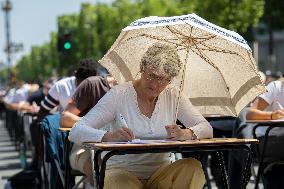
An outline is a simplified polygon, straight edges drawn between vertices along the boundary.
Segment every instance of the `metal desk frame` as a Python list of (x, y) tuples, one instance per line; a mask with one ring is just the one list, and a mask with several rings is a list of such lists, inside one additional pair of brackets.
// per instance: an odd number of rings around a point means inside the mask
[[(84, 146), (89, 149), (95, 150), (94, 161), (94, 168), (96, 176), (97, 186), (98, 189), (103, 189), (104, 185), (104, 181), (106, 165), (107, 160), (111, 157), (115, 155), (135, 154), (146, 153), (161, 153), (170, 152), (179, 153), (184, 152), (207, 151), (213, 151), (236, 150), (244, 150), (248, 152), (248, 157), (243, 175), (242, 182), (242, 188), (245, 189), (246, 188), (245, 183), (249, 176), (249, 172), (252, 159), (252, 154), (251, 149), (246, 145), (249, 144), (258, 143), (258, 140), (254, 139), (232, 139), (230, 142), (230, 139), (206, 139), (208, 140), (194, 141), (181, 142), (173, 143), (165, 143), (143, 144), (121, 144), (99, 143), (85, 143)], [(229, 187), (228, 177), (223, 163), (222, 168), (223, 175), (228, 189)], [(99, 166), (100, 156), (103, 151), (108, 151), (101, 161), (101, 166)]]
[(255, 189), (258, 189), (259, 181), (260, 181), (260, 177), (264, 169), (264, 159), (266, 151), (266, 149), (268, 141), (269, 134), (272, 129), (278, 127), (283, 127), (284, 125), (284, 119), (283, 121), (269, 120), (248, 120), (247, 123), (253, 123), (257, 124), (253, 127), (253, 136), (256, 140), (257, 138), (256, 133), (256, 129), (260, 127), (267, 127), (264, 137), (263, 148), (261, 153), (259, 150), (259, 148), (257, 148), (257, 154), (259, 158), (259, 167), (255, 183)]

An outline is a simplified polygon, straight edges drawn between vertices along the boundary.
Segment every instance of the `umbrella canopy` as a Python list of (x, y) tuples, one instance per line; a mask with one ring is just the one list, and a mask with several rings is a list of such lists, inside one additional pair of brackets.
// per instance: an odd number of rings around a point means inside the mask
[(182, 89), (184, 93), (188, 96), (194, 106), (196, 106), (202, 114), (215, 114), (231, 116), (237, 116), (244, 107), (258, 95), (264, 92), (265, 88), (258, 73), (251, 50), (246, 41), (238, 34), (215, 25), (205, 20), (194, 14), (170, 17), (147, 17), (133, 22), (128, 27), (124, 28), (115, 42), (103, 58), (99, 61), (113, 76), (120, 83), (137, 79), (140, 77), (140, 66), (141, 58), (148, 48), (157, 42), (169, 44), (175, 46), (183, 64), (183, 68), (178, 77), (171, 83)]

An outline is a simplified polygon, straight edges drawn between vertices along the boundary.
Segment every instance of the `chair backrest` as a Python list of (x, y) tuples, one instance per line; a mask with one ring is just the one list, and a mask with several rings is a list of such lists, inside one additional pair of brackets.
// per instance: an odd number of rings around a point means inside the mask
[[(284, 161), (284, 148), (283, 150), (284, 142), (284, 128), (280, 127), (276, 127), (272, 129), (271, 130), (268, 136), (266, 149), (265, 151), (264, 162), (283, 161)], [(259, 145), (258, 145), (260, 152), (262, 152), (264, 144), (264, 131), (262, 135), (261, 133), (263, 132), (258, 132), (258, 128), (256, 131), (257, 135), (257, 137), (259, 140)], [(266, 127), (261, 129), (265, 129), (266, 131)]]
[(56, 187), (56, 185), (58, 174), (60, 177), (63, 185), (64, 185), (64, 181), (62, 169), (63, 171), (64, 169), (65, 164), (64, 159), (64, 142), (66, 137), (66, 133), (63, 133), (59, 131), (60, 123), (59, 125), (60, 115), (58, 112), (57, 114), (49, 115), (45, 117), (44, 118), (40, 123), (42, 132), (45, 140), (45, 147), (46, 161), (51, 163), (51, 168), (50, 181), (53, 183), (50, 183), (52, 189)]

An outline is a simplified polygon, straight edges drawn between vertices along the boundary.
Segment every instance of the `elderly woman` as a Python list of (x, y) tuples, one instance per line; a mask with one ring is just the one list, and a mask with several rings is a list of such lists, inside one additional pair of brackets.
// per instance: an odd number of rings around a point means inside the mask
[[(142, 139), (159, 139), (188, 140), (206, 138), (211, 138), (213, 134), (211, 126), (197, 110), (193, 106), (188, 99), (183, 94), (181, 97), (177, 115), (179, 120), (185, 125), (187, 129), (182, 129), (177, 125), (175, 125), (175, 113), (177, 104), (176, 99), (179, 91), (169, 85), (172, 79), (177, 76), (181, 68), (181, 62), (175, 48), (171, 46), (158, 43), (150, 47), (142, 58), (140, 66), (141, 78), (112, 88), (80, 121), (75, 124), (70, 133), (69, 138), (72, 141), (79, 144), (85, 141), (105, 142), (112, 141), (130, 141), (135, 138)], [(204, 174), (200, 162), (192, 158), (184, 159), (171, 163), (169, 153), (145, 154), (133, 154), (118, 156), (114, 156), (108, 160), (104, 188), (109, 189), (140, 189), (145, 188), (149, 189), (164, 188), (195, 189), (202, 188), (205, 182)], [(109, 123), (111, 123), (111, 131), (107, 132), (99, 129)], [(121, 113), (127, 122), (128, 127), (123, 126), (120, 120)]]

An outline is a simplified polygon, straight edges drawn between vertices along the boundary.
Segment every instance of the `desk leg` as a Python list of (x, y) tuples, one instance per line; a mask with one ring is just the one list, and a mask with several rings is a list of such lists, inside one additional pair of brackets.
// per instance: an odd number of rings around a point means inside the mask
[(224, 183), (224, 187), (225, 185), (227, 189), (229, 189), (228, 175), (226, 169), (226, 167), (224, 161), (223, 152), (221, 151), (217, 151), (217, 155), (218, 159), (221, 169), (222, 175), (222, 179)]
[(241, 187), (242, 189), (246, 189), (246, 182), (247, 184), (250, 178), (250, 174), (249, 173), (251, 169), (250, 169), (252, 161), (252, 153), (251, 148), (246, 145), (244, 145), (243, 148), (243, 150), (247, 151), (247, 158), (246, 163), (244, 169), (244, 171), (242, 177), (242, 183)]
[(99, 183), (99, 174), (100, 176), (99, 166), (100, 156), (102, 151), (100, 150), (96, 150), (94, 156), (94, 165), (95, 175), (96, 183), (93, 184), (97, 184), (96, 185), (98, 189)]
[(119, 152), (117, 151), (111, 151), (107, 153), (102, 159), (101, 166), (99, 174), (99, 181), (96, 181), (99, 183), (98, 188), (99, 189), (103, 189), (104, 187), (104, 181), (105, 175), (106, 163), (109, 158), (114, 155), (119, 154)]
[(64, 154), (65, 158), (64, 157), (65, 161), (65, 178), (64, 176), (65, 182), (64, 180), (65, 184), (65, 189), (69, 189), (71, 188), (70, 184), (71, 180), (71, 168), (69, 160), (70, 143), (70, 141), (68, 140), (68, 136), (66, 136), (65, 141), (65, 147), (64, 151), (65, 150)]
[(260, 156), (259, 168), (257, 174), (255, 185), (255, 189), (258, 189), (258, 186), (261, 174), (262, 174), (264, 168), (263, 165), (264, 157), (266, 150), (267, 143), (268, 137), (270, 130), (274, 128), (275, 127), (271, 127), (267, 128), (267, 129), (265, 133), (263, 148), (261, 153)]

